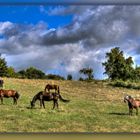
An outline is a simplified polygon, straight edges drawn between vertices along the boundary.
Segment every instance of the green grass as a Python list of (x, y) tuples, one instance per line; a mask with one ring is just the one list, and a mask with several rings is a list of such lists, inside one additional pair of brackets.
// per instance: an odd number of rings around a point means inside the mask
[[(91, 82), (69, 81), (33, 80), (4, 78), (5, 83), (4, 88), (7, 89), (13, 89), (18, 91), (21, 95), (17, 105), (16, 106), (11, 103), (13, 103), (12, 99), (8, 98), (4, 98), (4, 105), (0, 105), (0, 132), (140, 132), (140, 112), (137, 117), (134, 110), (133, 116), (128, 116), (128, 109), (127, 104), (123, 103), (123, 98), (124, 94), (129, 94), (134, 96), (138, 96), (140, 94), (138, 90), (115, 87), (110, 86), (107, 82)], [(30, 101), (35, 94), (40, 91), (44, 89), (44, 88), (47, 83), (54, 83), (59, 85), (61, 94), (63, 98), (72, 100), (68, 103), (64, 103), (59, 100), (59, 109), (52, 110), (53, 102), (45, 102), (46, 106), (46, 109), (40, 109), (38, 100), (36, 103), (36, 109), (29, 109), (30, 105)]]

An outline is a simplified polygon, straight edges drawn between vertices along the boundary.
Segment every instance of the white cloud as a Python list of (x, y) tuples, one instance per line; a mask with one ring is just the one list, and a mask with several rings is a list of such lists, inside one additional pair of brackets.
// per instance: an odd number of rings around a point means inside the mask
[(6, 31), (5, 30), (11, 29), (13, 27), (13, 23), (12, 23), (8, 21), (4, 22), (0, 22), (0, 34), (2, 34)]
[(76, 6), (58, 7), (54, 9), (46, 10), (44, 6), (40, 6), (40, 11), (52, 15), (66, 16), (72, 14), (73, 14), (73, 18), (72, 22), (68, 25), (54, 29), (48, 29), (47, 23), (41, 22), (35, 25), (24, 25), (12, 23), (9, 21), (4, 22), (0, 22), (0, 33), (2, 37), (0, 40), (0, 53), (5, 54), (9, 65), (13, 65), (17, 69), (21, 69), (32, 65), (36, 67), (41, 69), (46, 72), (50, 70), (56, 70), (61, 71), (65, 75), (68, 73), (78, 75), (79, 70), (84, 67), (92, 67), (94, 70), (95, 78), (103, 77), (103, 70), (102, 62), (105, 61), (105, 53), (115, 46), (120, 47), (124, 52), (126, 56), (132, 55), (135, 61), (139, 63), (138, 57), (139, 59), (140, 47), (139, 48), (140, 40), (140, 13), (140, 6)]

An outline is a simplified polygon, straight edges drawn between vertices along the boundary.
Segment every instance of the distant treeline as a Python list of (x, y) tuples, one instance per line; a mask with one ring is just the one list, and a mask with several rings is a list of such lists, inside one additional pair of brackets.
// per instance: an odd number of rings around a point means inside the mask
[[(10, 66), (11, 67), (7, 66), (7, 63), (4, 57), (3, 59), (0, 54), (0, 77), (8, 77), (17, 78), (26, 79), (24, 78), (33, 79), (45, 79), (60, 80), (73, 80), (73, 78), (71, 74), (68, 74), (66, 78), (65, 78), (62, 76), (54, 74), (47, 74), (47, 75), (41, 70), (34, 67), (30, 67), (26, 69), (22, 69), (22, 70), (16, 72), (14, 68)], [(81, 77), (78, 79), (82, 81), (87, 80), (92, 80), (93, 78), (93, 70), (90, 68), (84, 68), (79, 71), (82, 75), (83, 74), (87, 76), (87, 78), (81, 78)]]
[(47, 75), (42, 71), (34, 67), (30, 67), (26, 69), (21, 70), (17, 72), (15, 70), (13, 67), (6, 67), (8, 68), (4, 70), (6, 71), (0, 71), (0, 77), (10, 77), (15, 78), (26, 79), (24, 78), (31, 79), (46, 79), (61, 80), (65, 80), (65, 78), (59, 75), (53, 74), (47, 74)]
[(3, 59), (0, 54), (0, 77), (6, 77), (19, 78), (26, 79), (24, 78), (33, 79), (48, 79), (61, 80), (65, 80), (65, 78), (59, 75), (51, 74), (47, 74), (47, 75), (42, 71), (34, 67), (30, 67), (26, 69), (21, 70), (17, 72), (16, 72), (14, 68), (10, 66), (9, 68), (7, 65), (7, 63), (4, 57)]
[[(123, 51), (121, 51), (119, 47), (114, 47), (116, 48), (112, 48), (111, 51), (106, 53), (106, 61), (101, 64), (104, 66), (105, 70), (104, 75), (105, 73), (108, 77), (108, 80), (114, 81), (117, 80), (128, 81), (126, 80), (135, 81), (139, 81), (140, 79), (140, 67), (138, 66), (134, 67), (133, 65), (134, 63), (132, 57), (125, 58), (124, 55)], [(16, 70), (12, 67), (8, 67), (5, 58), (2, 58), (0, 54), (0, 77), (12, 77), (19, 78), (38, 79), (48, 79), (61, 80), (65, 80), (65, 78), (62, 76), (53, 74), (49, 74), (47, 75), (42, 71), (34, 67), (30, 67), (26, 69), (21, 70), (17, 72), (14, 71)], [(83, 76), (78, 79), (81, 81), (92, 81), (94, 78), (94, 72), (92, 68), (88, 67), (89, 68), (81, 68), (79, 71), (79, 73)], [(73, 78), (71, 74), (68, 74), (66, 79), (68, 80), (73, 80)]]

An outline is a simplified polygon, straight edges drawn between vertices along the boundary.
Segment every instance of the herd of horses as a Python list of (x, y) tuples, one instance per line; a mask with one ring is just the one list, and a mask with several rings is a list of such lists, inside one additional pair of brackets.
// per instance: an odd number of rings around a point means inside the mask
[[(30, 102), (31, 108), (31, 109), (35, 107), (35, 104), (38, 99), (40, 102), (40, 108), (42, 108), (42, 105), (45, 109), (45, 105), (44, 101), (53, 101), (53, 106), (52, 110), (53, 109), (56, 107), (58, 108), (59, 104), (58, 106), (58, 99), (59, 99), (64, 102), (69, 102), (70, 100), (63, 99), (63, 98), (60, 93), (60, 90), (58, 85), (51, 84), (47, 84), (45, 87), (45, 90), (43, 91), (38, 92), (32, 99)], [(0, 94), (1, 104), (3, 104), (3, 98), (6, 97), (4, 98), (9, 98), (9, 97), (13, 98), (13, 104), (17, 105), (17, 100), (19, 99), (20, 95), (17, 91), (13, 90), (10, 90), (0, 89)], [(124, 102), (127, 102), (128, 104), (129, 111), (129, 115), (132, 115), (133, 111), (133, 109), (136, 109), (136, 115), (138, 115), (138, 109), (140, 106), (140, 101), (139, 99), (135, 99), (131, 96), (130, 95), (126, 95), (124, 98)], [(0, 80), (0, 87), (4, 87), (3, 86), (4, 81), (2, 80)], [(55, 92), (50, 92), (50, 90), (53, 90), (54, 88)]]
[[(40, 102), (40, 108), (42, 108), (42, 105), (45, 109), (45, 105), (44, 101), (53, 101), (53, 106), (52, 110), (53, 109), (57, 106), (58, 109), (58, 99), (59, 99), (64, 102), (69, 102), (70, 100), (63, 99), (63, 98), (60, 93), (59, 88), (59, 86), (57, 85), (52, 84), (48, 84), (45, 86), (45, 90), (43, 91), (38, 92), (32, 99), (32, 100), (30, 101), (31, 109), (35, 107), (35, 104), (38, 99)], [(13, 98), (13, 104), (17, 105), (15, 104), (17, 104), (17, 100), (19, 99), (20, 95), (17, 91), (13, 90), (10, 90), (0, 89), (0, 94), (1, 104), (3, 104), (3, 100), (4, 96), (6, 98), (11, 98), (9, 97)], [(50, 90), (51, 90), (53, 89), (56, 91), (54, 92), (50, 92)], [(3, 87), (2, 85), (1, 87)]]
[[(60, 93), (59, 88), (59, 86), (57, 85), (48, 84), (45, 86), (45, 90), (43, 91), (38, 92), (33, 98), (31, 102), (30, 101), (31, 107), (32, 108), (36, 107), (35, 106), (35, 103), (38, 99), (40, 102), (40, 108), (42, 108), (42, 105), (45, 109), (45, 105), (44, 101), (53, 101), (53, 106), (52, 110), (53, 109), (57, 106), (58, 109), (58, 99), (59, 99), (64, 102), (69, 102), (70, 100), (63, 99), (63, 98)], [(50, 89), (51, 90), (53, 89), (56, 91), (52, 93), (50, 93)]]

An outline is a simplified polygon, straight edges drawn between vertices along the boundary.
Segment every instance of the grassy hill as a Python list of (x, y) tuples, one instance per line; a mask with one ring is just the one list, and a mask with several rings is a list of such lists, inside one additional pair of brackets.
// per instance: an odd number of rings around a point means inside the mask
[[(133, 116), (128, 116), (128, 109), (127, 105), (123, 101), (124, 94), (129, 94), (135, 96), (140, 96), (140, 90), (113, 87), (106, 82), (97, 81), (91, 82), (69, 81), (63, 81), (41, 80), (14, 79), (8, 78), (4, 78), (5, 84), (3, 89), (13, 89), (18, 91), (21, 95), (18, 101), (18, 105), (13, 105), (12, 99), (8, 98), (4, 98), (4, 105), (0, 105), (0, 132), (140, 132), (140, 112), (138, 116), (136, 116), (135, 111)], [(46, 106), (46, 109), (40, 109), (38, 100), (36, 103), (36, 109), (29, 109), (30, 105), (30, 101), (35, 94), (40, 91), (45, 89), (44, 88), (47, 83), (54, 83), (60, 85), (60, 92), (63, 98), (72, 100), (68, 103), (64, 103), (59, 100), (59, 109), (52, 110), (53, 102), (45, 102)]]

